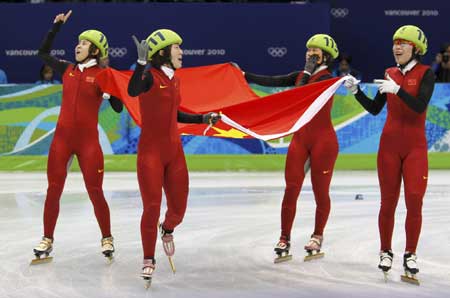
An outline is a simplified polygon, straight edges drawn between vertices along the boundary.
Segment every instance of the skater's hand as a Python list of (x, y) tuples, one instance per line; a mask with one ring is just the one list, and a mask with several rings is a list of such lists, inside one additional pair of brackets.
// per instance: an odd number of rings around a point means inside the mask
[(384, 80), (377, 79), (373, 81), (378, 85), (379, 91), (381, 94), (386, 93), (390, 93), (395, 94), (399, 91), (400, 87), (395, 81), (391, 79), (389, 75), (386, 75), (386, 79)]
[(221, 116), (219, 114), (212, 112), (205, 114), (202, 117), (202, 122), (206, 124), (208, 124), (215, 125), (221, 118)]
[(347, 75), (349, 78), (344, 81), (344, 85), (352, 94), (356, 94), (358, 91), (358, 86), (360, 81), (356, 79), (356, 78), (351, 75)]
[(133, 35), (132, 38), (136, 46), (138, 53), (138, 60), (137, 62), (142, 65), (147, 65), (148, 53), (150, 49), (148, 43), (147, 44), (146, 40), (141, 40), (141, 42), (140, 43), (135, 35)]
[(72, 10), (69, 10), (66, 14), (62, 13), (59, 14), (55, 17), (54, 22), (55, 23), (61, 22), (65, 23), (68, 19), (72, 13)]
[(319, 61), (319, 56), (317, 55), (311, 55), (307, 60), (305, 64), (305, 69), (304, 67), (305, 72), (309, 73), (310, 75), (313, 73), (317, 66), (317, 62)]

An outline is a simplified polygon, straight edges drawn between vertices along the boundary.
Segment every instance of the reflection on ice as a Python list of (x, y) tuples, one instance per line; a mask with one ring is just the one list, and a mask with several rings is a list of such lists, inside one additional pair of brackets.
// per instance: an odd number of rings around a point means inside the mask
[[(430, 183), (424, 203), (422, 232), (418, 250), (421, 286), (417, 287), (400, 282), (402, 270), (401, 257), (404, 247), (404, 230), (405, 206), (402, 197), (399, 203), (393, 242), (395, 257), (389, 283), (384, 283), (382, 274), (377, 268), (379, 244), (377, 222), (379, 203), (378, 182), (375, 173), (354, 174), (342, 172), (334, 174), (332, 190), (332, 210), (325, 234), (323, 250), (327, 255), (322, 259), (305, 263), (303, 247), (312, 232), (315, 206), (310, 185), (307, 180), (298, 203), (297, 215), (292, 237), (293, 261), (273, 265), (273, 248), (279, 235), (280, 207), (283, 191), (283, 173), (247, 174), (191, 174), (191, 188), (187, 214), (184, 221), (174, 234), (177, 250), (174, 259), (178, 272), (173, 275), (160, 243), (157, 247), (157, 265), (151, 290), (146, 291), (139, 276), (142, 256), (139, 227), (142, 206), (134, 174), (108, 174), (105, 179), (105, 194), (110, 204), (112, 228), (116, 248), (115, 261), (109, 266), (100, 250), (100, 232), (93, 214), (93, 209), (78, 175), (69, 175), (67, 189), (62, 197), (60, 215), (56, 228), (52, 263), (30, 267), (29, 263), (33, 256), (32, 250), (42, 235), (42, 214), (46, 185), (45, 174), (2, 174), (0, 189), (0, 253), (0, 297), (201, 297), (409, 297), (448, 297), (450, 293), (450, 240), (448, 230), (450, 226), (448, 172), (430, 173)], [(356, 193), (364, 194), (364, 200), (354, 200)]]

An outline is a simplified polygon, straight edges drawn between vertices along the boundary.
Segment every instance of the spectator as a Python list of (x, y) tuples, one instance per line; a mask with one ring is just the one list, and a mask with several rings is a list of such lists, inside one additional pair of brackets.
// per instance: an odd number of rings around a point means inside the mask
[(436, 78), (436, 82), (450, 82), (450, 43), (444, 43), (441, 47), (441, 48), (440, 52), (436, 55), (435, 60), (433, 63), (432, 68), (435, 74)]
[(53, 78), (54, 77), (54, 73), (52, 68), (49, 66), (45, 64), (41, 67), (40, 72), (40, 80), (36, 81), (36, 84), (61, 84), (61, 82)]
[(7, 78), (5, 71), (4, 72), (1, 68), (0, 70), (0, 84), (6, 84), (8, 83)]
[(349, 74), (360, 80), (362, 79), (361, 73), (357, 70), (355, 69), (351, 66), (352, 58), (350, 55), (343, 53), (339, 56), (338, 61), (339, 63), (337, 68), (332, 72), (333, 76), (338, 77), (344, 76)]

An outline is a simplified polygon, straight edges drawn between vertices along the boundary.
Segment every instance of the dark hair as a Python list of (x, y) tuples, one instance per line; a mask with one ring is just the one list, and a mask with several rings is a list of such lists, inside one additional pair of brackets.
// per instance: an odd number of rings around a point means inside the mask
[[(88, 53), (89, 57), (92, 57), (96, 59), (98, 65), (99, 63), (100, 65), (100, 58), (101, 54), (100, 49), (91, 42), (91, 43), (89, 47)], [(94, 54), (98, 49), (98, 53), (94, 55)]]
[(440, 49), (440, 53), (443, 54), (445, 51), (446, 53), (447, 48), (450, 47), (450, 43), (448, 42), (446, 42), (442, 44)]
[(415, 52), (418, 52), (418, 48), (415, 46), (413, 46), (412, 53), (412, 57), (410, 61), (414, 59), (418, 61), (419, 62), (421, 62), (422, 58), (422, 55), (421, 55)]
[(339, 63), (340, 62), (344, 60), (348, 62), (348, 64), (351, 64), (352, 60), (352, 57), (349, 55), (345, 53), (341, 53), (338, 58)]
[(322, 51), (323, 54), (323, 58), (327, 58), (322, 60), (326, 61), (325, 62), (325, 64), (328, 68), (329, 67), (333, 64), (334, 60), (328, 52)]
[(160, 69), (164, 64), (171, 63), (171, 45), (168, 46), (160, 50), (164, 51), (163, 52), (163, 55), (160, 55), (158, 50), (153, 56), (150, 62), (152, 67), (155, 68)]
[[(50, 69), (53, 73), (54, 75), (54, 72), (52, 68), (48, 65), (47, 64), (43, 64), (40, 69), (40, 77), (41, 81), (44, 81), (45, 80), (44, 75), (44, 71), (46, 68)], [(53, 82), (54, 81), (53, 76), (51, 81)]]

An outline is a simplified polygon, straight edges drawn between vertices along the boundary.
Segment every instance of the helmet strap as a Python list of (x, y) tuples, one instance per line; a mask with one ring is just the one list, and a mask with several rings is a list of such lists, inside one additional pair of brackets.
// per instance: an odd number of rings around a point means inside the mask
[(175, 67), (172, 62), (171, 49), (171, 45), (169, 45), (168, 48), (164, 49), (164, 57), (166, 61), (164, 64), (166, 64), (171, 68), (174, 70), (176, 70)]
[[(79, 64), (83, 64), (87, 62), (91, 59), (93, 59), (97, 60), (97, 63), (99, 63), (99, 57), (98, 57), (100, 53), (100, 49), (99, 49), (94, 45), (92, 43), (88, 50), (88, 54), (87, 57), (80, 62), (79, 63)], [(97, 50), (98, 52), (98, 53), (94, 55), (94, 54)]]
[(416, 47), (413, 47), (412, 51), (412, 55), (410, 59), (405, 63), (401, 65), (402, 64), (399, 64), (399, 68), (402, 70), (412, 61), (416, 59), (417, 59), (418, 54), (416, 52)]

